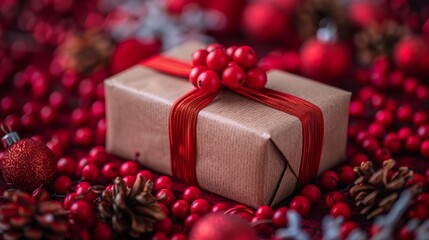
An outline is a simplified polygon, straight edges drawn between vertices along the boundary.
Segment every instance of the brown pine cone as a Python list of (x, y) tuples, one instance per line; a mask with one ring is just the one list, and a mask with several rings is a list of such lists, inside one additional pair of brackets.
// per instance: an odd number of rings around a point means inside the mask
[(411, 190), (414, 195), (422, 191), (419, 184), (414, 184), (407, 187), (406, 185), (407, 181), (413, 179), (413, 171), (406, 167), (400, 167), (396, 172), (391, 170), (396, 163), (392, 158), (383, 162), (382, 168), (376, 171), (375, 171), (371, 162), (362, 163), (360, 167), (355, 167), (354, 170), (360, 177), (354, 182), (354, 186), (349, 191), (357, 207), (361, 208), (360, 214), (366, 215), (367, 219), (373, 218), (389, 211), (398, 198), (401, 191), (407, 188)]
[(405, 35), (409, 34), (410, 30), (407, 26), (399, 24), (392, 20), (387, 20), (380, 25), (374, 24), (369, 26), (363, 29), (359, 32), (355, 34), (354, 39), (354, 43), (357, 49), (356, 50), (358, 61), (363, 65), (367, 66), (371, 65), (374, 59), (378, 56), (392, 56), (394, 47), (397, 42)]
[(55, 240), (60, 239), (64, 239), (67, 229), (67, 222), (68, 214), (66, 210), (64, 210), (60, 202), (48, 200), (49, 196), (47, 195), (45, 190), (40, 190), (36, 192), (33, 197), (26, 193), (16, 190), (5, 190), (3, 197), (8, 202), (0, 207), (0, 234), (4, 240), (21, 239), (50, 239)]
[(105, 190), (98, 204), (98, 209), (100, 213), (100, 217), (107, 223), (111, 225), (114, 231), (123, 235), (129, 235), (130, 237), (137, 238), (143, 234), (154, 230), (154, 224), (166, 217), (157, 204), (157, 200), (151, 193), (153, 186), (153, 182), (149, 181), (146, 182), (143, 177), (139, 175), (136, 180), (132, 188), (128, 188), (122, 178), (117, 177), (114, 181), (114, 185), (111, 190)]
[(59, 48), (59, 53), (64, 63), (66, 69), (76, 71), (83, 74), (87, 74), (98, 67), (108, 65), (113, 49), (112, 41), (101, 33), (96, 31), (89, 31), (87, 32), (73, 34), (67, 37), (64, 43)]

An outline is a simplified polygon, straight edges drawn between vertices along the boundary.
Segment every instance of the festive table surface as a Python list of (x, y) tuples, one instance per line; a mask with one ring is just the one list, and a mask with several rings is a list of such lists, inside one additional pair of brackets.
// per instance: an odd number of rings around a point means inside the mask
[[(427, 183), (429, 176), (429, 5), (424, 1), (350, 1), (310, 0), (200, 1), (196, 0), (174, 1), (56, 1), (34, 0), (28, 1), (0, 0), (0, 122), (5, 135), (12, 130), (18, 132), (22, 139), (0, 150), (2, 177), (0, 215), (0, 232), (4, 239), (16, 239), (20, 236), (40, 238), (51, 236), (74, 239), (102, 239), (139, 237), (143, 239), (206, 239), (204, 234), (217, 233), (253, 239), (288, 239), (277, 230), (293, 229), (294, 220), (286, 221), (288, 211), (303, 219), (299, 228), (311, 239), (346, 239), (347, 234), (352, 239), (382, 239), (380, 233), (388, 229), (397, 239), (413, 239), (428, 232), (429, 198)], [(225, 48), (236, 45), (252, 45), (260, 55), (259, 65), (263, 70), (279, 69), (301, 75), (353, 92), (349, 113), (348, 144), (345, 162), (323, 174), (276, 206), (253, 209), (211, 193), (195, 188), (137, 165), (134, 159), (121, 159), (105, 152), (106, 128), (103, 81), (108, 77), (125, 69), (148, 57), (190, 39), (222, 43)], [(335, 224), (325, 216), (346, 218), (346, 222)], [(225, 213), (219, 218), (204, 218), (209, 212)], [(36, 189), (32, 198), (16, 189), (31, 191)], [(123, 211), (136, 220), (131, 222), (122, 218)], [(402, 192), (411, 193), (408, 201), (405, 193), (399, 200)], [(153, 182), (145, 184), (140, 176)], [(54, 153), (45, 152), (44, 144)], [(355, 237), (348, 234), (357, 229)], [(403, 210), (396, 214), (395, 208)]]

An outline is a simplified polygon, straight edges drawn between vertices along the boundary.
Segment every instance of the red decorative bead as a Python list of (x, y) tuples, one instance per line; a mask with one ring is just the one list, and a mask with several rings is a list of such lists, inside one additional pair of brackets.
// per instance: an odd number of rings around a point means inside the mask
[(346, 203), (342, 202), (338, 202), (340, 203), (336, 203), (331, 209), (330, 212), (331, 216), (335, 217), (335, 218), (340, 216), (344, 218), (343, 219), (347, 220), (348, 219), (351, 217), (351, 210), (349, 206)]
[(337, 191), (336, 191), (329, 193), (325, 198), (325, 202), (328, 208), (332, 208), (335, 204), (341, 202), (345, 202), (345, 198), (343, 194)]
[(174, 203), (176, 198), (173, 192), (169, 189), (162, 189), (156, 194), (156, 198), (159, 199), (159, 203), (161, 203), (168, 207), (171, 207)]
[(287, 227), (286, 226), (288, 222), (287, 215), (287, 213), (289, 209), (286, 207), (281, 207), (274, 211), (272, 218), (273, 225), (279, 228), (283, 227)]
[(351, 101), (349, 107), (349, 115), (352, 117), (363, 117), (365, 114), (365, 106), (363, 101), (356, 99)]
[(323, 173), (320, 182), (321, 180), (321, 185), (323, 189), (328, 190), (332, 190), (336, 188), (338, 184), (339, 180), (338, 174), (333, 171), (329, 170)]
[(359, 154), (356, 154), (352, 157), (351, 162), (350, 162), (352, 166), (359, 166), (363, 163), (369, 161), (369, 159), (366, 154), (361, 153), (357, 153)]
[(230, 88), (237, 88), (241, 86), (245, 83), (246, 79), (246, 74), (243, 69), (240, 66), (234, 65), (225, 68), (222, 73), (222, 83), (226, 86)]
[(203, 49), (199, 49), (199, 50), (194, 51), (192, 55), (192, 65), (193, 67), (198, 66), (206, 66), (206, 60), (208, 55), (208, 51), (207, 51)]
[(175, 184), (173, 180), (170, 177), (166, 176), (161, 176), (156, 180), (154, 188), (156, 189), (154, 190), (165, 189), (174, 190), (175, 188)]
[(214, 213), (224, 213), (227, 209), (228, 211), (228, 206), (225, 204), (221, 203), (217, 203), (212, 207), (211, 212)]
[(58, 174), (63, 175), (70, 176), (70, 177), (75, 175), (77, 166), (76, 161), (69, 157), (63, 157), (57, 161), (57, 170)]
[(428, 159), (429, 159), (429, 140), (426, 140), (422, 142), (420, 146), (420, 154), (424, 157)]
[(186, 229), (190, 230), (195, 224), (195, 223), (199, 221), (201, 217), (197, 214), (189, 214), (191, 215), (187, 216), (184, 222), (184, 225)]
[(257, 56), (255, 51), (251, 47), (247, 46), (240, 46), (242, 47), (238, 47), (234, 52), (233, 57), (234, 62), (246, 69), (250, 68), (256, 65), (257, 60)]
[(54, 191), (59, 194), (66, 194), (72, 185), (72, 182), (70, 178), (66, 176), (58, 176), (55, 180), (53, 184)]
[(84, 226), (89, 226), (93, 224), (95, 219), (95, 215), (93, 211), (91, 206), (87, 202), (82, 200), (79, 200), (74, 203), (71, 206), (69, 211), (70, 217), (75, 223), (81, 224)]
[(123, 163), (122, 163), (119, 170), (120, 176), (123, 177), (130, 175), (136, 176), (139, 171), (139, 167), (137, 163), (133, 161), (127, 161)]
[(321, 198), (321, 193), (320, 189), (316, 186), (312, 184), (308, 184), (301, 190), (301, 194), (309, 200), (311, 204), (316, 204)]
[(390, 159), (392, 156), (390, 150), (389, 150), (385, 148), (382, 148), (377, 150), (374, 157), (375, 157), (375, 162), (380, 166), (382, 165), (384, 161)]
[(292, 209), (298, 212), (301, 216), (305, 216), (310, 210), (310, 203), (308, 199), (306, 197), (302, 196), (297, 196), (291, 201), (290, 205), (290, 209)]
[(201, 216), (211, 211), (211, 207), (208, 201), (204, 199), (196, 199), (191, 205), (191, 213), (200, 215)]
[(173, 224), (170, 218), (166, 218), (160, 221), (156, 222), (155, 226), (155, 230), (162, 232), (168, 235), (172, 232), (173, 228)]
[(402, 122), (411, 122), (413, 115), (413, 109), (408, 105), (403, 105), (398, 108), (396, 114), (397, 119)]
[(132, 185), (133, 187), (135, 180), (136, 182), (136, 176), (130, 175), (127, 176), (123, 178), (123, 179), (126, 184), (128, 188), (132, 188)]
[(211, 52), (218, 49), (223, 50), (224, 48), (224, 46), (218, 43), (211, 43), (213, 44), (209, 44), (206, 48), (207, 51), (210, 52)]
[(149, 181), (149, 180), (153, 182), (156, 180), (156, 177), (151, 171), (147, 170), (143, 170), (141, 171), (137, 174), (137, 178), (139, 175), (144, 176), (142, 177), (146, 180), (144, 181)]
[(198, 79), (198, 76), (202, 73), (208, 70), (208, 68), (204, 66), (196, 66), (192, 68), (189, 75), (189, 79), (192, 84), (196, 87), (198, 87), (197, 83)]
[[(355, 181), (356, 177), (357, 177), (355, 172), (354, 172), (352, 167), (347, 165), (343, 166), (342, 166), (339, 171), (338, 174), (340, 181), (344, 184), (349, 184)], [(320, 201), (320, 196), (319, 199)]]
[(411, 152), (417, 152), (419, 150), (421, 142), (421, 138), (419, 136), (415, 135), (411, 136), (406, 139), (405, 146), (406, 149)]
[(98, 178), (100, 174), (100, 171), (97, 165), (93, 164), (87, 164), (82, 170), (82, 177), (87, 181), (91, 182), (95, 182)]
[(358, 228), (358, 224), (352, 221), (348, 221), (344, 223), (343, 223), (340, 230), (340, 235), (341, 239), (347, 239), (348, 235), (354, 230)]
[(206, 64), (209, 69), (216, 71), (222, 71), (228, 64), (230, 60), (230, 57), (226, 54), (224, 50), (220, 49), (216, 49), (216, 50), (209, 52), (206, 59)]
[(212, 93), (218, 91), (221, 86), (221, 82), (218, 74), (215, 72), (211, 70), (206, 70), (208, 71), (205, 71), (200, 74), (199, 75), (197, 79), (197, 85), (200, 90), (207, 93)]
[(200, 189), (196, 187), (192, 186), (191, 186), (187, 188), (183, 191), (183, 199), (189, 203), (191, 203), (197, 199), (202, 198), (202, 193)]
[(270, 206), (263, 205), (265, 206), (261, 206), (256, 210), (255, 215), (255, 217), (261, 219), (271, 219), (274, 211), (273, 210)]
[(103, 146), (94, 146), (90, 151), (87, 158), (88, 159), (88, 163), (97, 164), (95, 165), (102, 166), (107, 161), (107, 157), (105, 149)]
[(171, 211), (173, 216), (179, 219), (185, 219), (189, 212), (190, 208), (189, 203), (183, 200), (177, 200), (173, 205), (171, 209)]
[(266, 72), (262, 69), (258, 67), (255, 67), (248, 70), (247, 69), (246, 78), (245, 86), (246, 86), (253, 89), (260, 90), (264, 88), (267, 82), (267, 76)]

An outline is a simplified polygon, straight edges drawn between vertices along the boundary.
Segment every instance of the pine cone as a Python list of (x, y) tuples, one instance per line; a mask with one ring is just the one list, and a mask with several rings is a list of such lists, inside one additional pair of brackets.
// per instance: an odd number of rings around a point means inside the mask
[(5, 239), (64, 239), (67, 229), (68, 212), (64, 210), (60, 202), (47, 200), (49, 197), (44, 190), (35, 192), (33, 197), (26, 193), (16, 190), (5, 190), (3, 197), (8, 202), (0, 207), (0, 235)]
[(339, 38), (346, 39), (349, 35), (349, 22), (346, 14), (346, 10), (344, 6), (341, 1), (337, 0), (304, 0), (300, 5), (297, 10), (297, 15), (295, 21), (296, 28), (298, 32), (302, 39), (307, 39), (316, 35), (316, 33), (320, 26), (321, 21), (324, 19), (331, 21), (336, 24)]
[(383, 162), (382, 168), (376, 171), (375, 171), (371, 162), (362, 163), (360, 167), (355, 167), (354, 170), (360, 177), (354, 182), (354, 186), (349, 191), (354, 200), (356, 206), (361, 208), (360, 214), (366, 215), (367, 219), (370, 219), (389, 211), (398, 198), (401, 191), (408, 187), (415, 194), (421, 192), (420, 184), (414, 184), (407, 187), (406, 185), (407, 181), (413, 179), (413, 171), (406, 167), (400, 167), (395, 173), (392, 169), (396, 163), (392, 158)]
[(396, 43), (405, 35), (409, 34), (410, 30), (407, 26), (399, 24), (392, 20), (387, 20), (380, 25), (374, 24), (369, 26), (357, 33), (354, 37), (354, 43), (358, 51), (356, 51), (359, 62), (364, 65), (367, 66), (371, 65), (373, 61), (376, 57), (381, 55), (392, 56), (393, 50)]
[(113, 50), (113, 46), (110, 40), (101, 33), (94, 31), (87, 31), (89, 32), (78, 33), (68, 36), (64, 43), (59, 47), (59, 53), (62, 58), (64, 62), (65, 68), (76, 71), (80, 73), (85, 74), (89, 73), (98, 67), (106, 65), (109, 63), (109, 60)]
[(132, 188), (127, 188), (126, 184), (122, 178), (115, 178), (114, 185), (111, 190), (105, 190), (98, 205), (100, 216), (105, 222), (111, 225), (114, 231), (120, 234), (127, 234), (136, 239), (144, 233), (154, 231), (154, 224), (166, 217), (157, 204), (157, 201), (151, 193), (153, 186), (153, 182), (149, 181), (146, 182), (142, 176), (138, 176)]

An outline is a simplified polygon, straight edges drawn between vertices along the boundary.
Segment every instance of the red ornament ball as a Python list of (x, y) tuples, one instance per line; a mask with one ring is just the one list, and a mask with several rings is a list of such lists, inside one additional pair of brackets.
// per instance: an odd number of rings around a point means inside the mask
[(416, 36), (407, 36), (402, 39), (396, 46), (394, 52), (394, 58), (397, 65), (404, 70), (409, 73), (424, 76), (429, 76), (429, 45), (422, 37)]
[(202, 239), (209, 240), (222, 240), (226, 239), (243, 240), (254, 240), (258, 239), (255, 230), (251, 228), (251, 225), (247, 222), (239, 217), (234, 215), (214, 214), (209, 214), (197, 222), (190, 233), (189, 238), (191, 240), (198, 240)]
[[(336, 84), (341, 77), (345, 75), (349, 68), (351, 61), (351, 57), (349, 51), (346, 46), (338, 42), (326, 42), (315, 39), (308, 39), (303, 45), (300, 51), (300, 54), (302, 62), (302, 70), (308, 77), (330, 84)], [(335, 61), (331, 61), (331, 57), (335, 57)]]
[(16, 188), (30, 192), (31, 192), (42, 185), (46, 187), (50, 185), (54, 179), (56, 174), (56, 162), (53, 154), (42, 142), (31, 139), (21, 139), (6, 148), (3, 158), (0, 164), (2, 175), (6, 183)]

